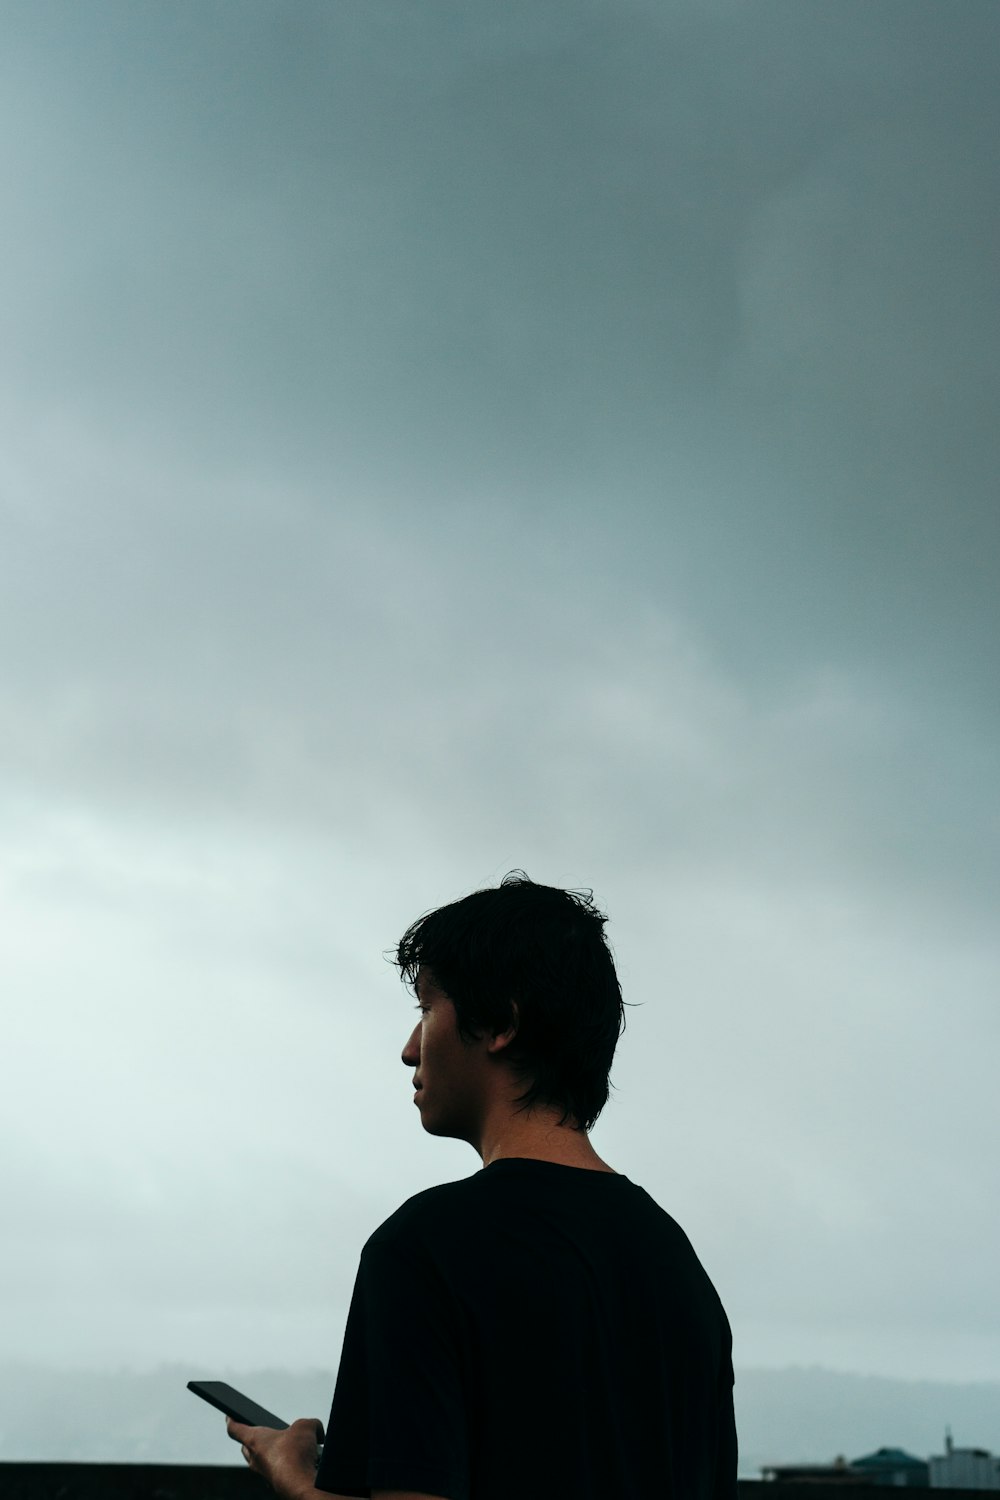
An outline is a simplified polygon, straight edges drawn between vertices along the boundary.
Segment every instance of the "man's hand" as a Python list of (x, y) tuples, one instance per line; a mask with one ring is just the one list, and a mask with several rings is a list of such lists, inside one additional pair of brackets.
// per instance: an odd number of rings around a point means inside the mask
[(306, 1496), (315, 1497), (315, 1479), (318, 1456), (318, 1444), (322, 1442), (324, 1434), (322, 1423), (317, 1419), (298, 1419), (287, 1428), (279, 1430), (237, 1423), (231, 1418), (227, 1418), (227, 1430), (229, 1437), (241, 1445), (243, 1455), (252, 1470), (261, 1475), (283, 1500), (302, 1500)]

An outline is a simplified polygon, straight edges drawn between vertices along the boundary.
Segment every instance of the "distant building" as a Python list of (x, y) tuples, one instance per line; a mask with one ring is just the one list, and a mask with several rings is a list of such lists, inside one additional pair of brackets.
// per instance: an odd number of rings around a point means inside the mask
[(848, 1485), (907, 1487), (927, 1487), (929, 1482), (928, 1463), (897, 1448), (881, 1448), (874, 1453), (848, 1463), (842, 1455), (830, 1464), (805, 1464), (772, 1466), (762, 1469), (763, 1480), (797, 1484), (812, 1483)]
[(829, 1464), (794, 1464), (766, 1466), (761, 1471), (763, 1480), (791, 1484), (823, 1484), (901, 1487), (930, 1487), (942, 1490), (1000, 1491), (1000, 1458), (981, 1448), (955, 1448), (949, 1430), (945, 1440), (946, 1454), (925, 1461), (897, 1448), (884, 1447), (871, 1454), (848, 1462), (842, 1455)]
[(898, 1448), (884, 1447), (869, 1455), (853, 1460), (849, 1467), (853, 1472), (862, 1476), (867, 1483), (897, 1487), (929, 1487), (929, 1465), (927, 1461), (915, 1457)]
[(867, 1482), (864, 1476), (853, 1473), (844, 1456), (839, 1456), (832, 1464), (797, 1464), (768, 1466), (761, 1469), (763, 1480), (796, 1484), (807, 1483), (840, 1484), (862, 1484)]
[(942, 1489), (964, 1489), (984, 1491), (1000, 1491), (1000, 1458), (981, 1448), (955, 1448), (949, 1430), (945, 1440), (945, 1455), (933, 1456), (929, 1459), (930, 1487)]

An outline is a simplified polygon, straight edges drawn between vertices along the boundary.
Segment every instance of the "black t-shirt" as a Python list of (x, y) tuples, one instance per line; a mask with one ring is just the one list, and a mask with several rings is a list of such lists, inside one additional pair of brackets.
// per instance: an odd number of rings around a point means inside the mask
[(730, 1327), (719, 1299), (682, 1229), (644, 1190), (622, 1175), (521, 1158), (499, 1160), (466, 1179), (432, 1188), (408, 1200), (371, 1236), (361, 1255), (317, 1485), (334, 1493), (367, 1497), (373, 1489), (411, 1490), (458, 1500), (667, 1500), (736, 1500), (736, 1455)]

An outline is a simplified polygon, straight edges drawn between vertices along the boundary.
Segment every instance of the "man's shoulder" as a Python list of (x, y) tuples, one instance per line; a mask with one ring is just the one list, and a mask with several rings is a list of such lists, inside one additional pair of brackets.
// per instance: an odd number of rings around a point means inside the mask
[(429, 1236), (435, 1236), (452, 1223), (466, 1221), (479, 1194), (479, 1172), (468, 1177), (424, 1189), (404, 1201), (370, 1236), (365, 1249), (391, 1249), (400, 1245), (411, 1245)]

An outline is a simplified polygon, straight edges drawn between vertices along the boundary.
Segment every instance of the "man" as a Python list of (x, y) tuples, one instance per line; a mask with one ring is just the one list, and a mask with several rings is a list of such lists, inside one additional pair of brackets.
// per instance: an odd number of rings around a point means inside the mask
[(402, 1054), (425, 1131), (467, 1141), (482, 1158), (482, 1171), (409, 1198), (371, 1237), (362, 1253), (322, 1457), (316, 1468), (320, 1423), (303, 1419), (282, 1433), (227, 1423), (249, 1463), (287, 1500), (370, 1495), (377, 1500), (652, 1500), (736, 1500), (736, 1458), (730, 1328), (718, 1297), (680, 1227), (640, 1188), (599, 1158), (587, 1134), (608, 1099), (610, 1062), (625, 1020), (620, 989), (599, 913), (588, 896), (535, 884), (516, 871), (497, 888), (480, 891), (418, 919), (400, 941), (395, 960), (415, 991), (419, 1018)]

